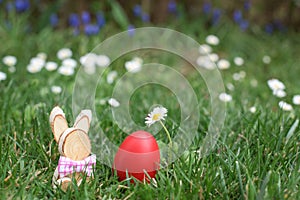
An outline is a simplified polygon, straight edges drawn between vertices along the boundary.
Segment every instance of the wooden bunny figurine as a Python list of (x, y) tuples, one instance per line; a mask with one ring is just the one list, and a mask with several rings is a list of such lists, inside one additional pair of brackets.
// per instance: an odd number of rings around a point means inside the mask
[(78, 186), (81, 184), (83, 176), (86, 175), (87, 180), (93, 176), (93, 169), (96, 164), (96, 156), (91, 154), (91, 146), (89, 138), (87, 133), (89, 129), (92, 117), (92, 114), (90, 110), (82, 110), (80, 114), (77, 117), (73, 126), (74, 127), (69, 128), (63, 110), (57, 106), (52, 109), (49, 119), (55, 141), (57, 142), (60, 155), (58, 165), (54, 173), (52, 181), (53, 183), (53, 187), (56, 188), (59, 184), (65, 192), (72, 183), (72, 177), (74, 177), (76, 181)]

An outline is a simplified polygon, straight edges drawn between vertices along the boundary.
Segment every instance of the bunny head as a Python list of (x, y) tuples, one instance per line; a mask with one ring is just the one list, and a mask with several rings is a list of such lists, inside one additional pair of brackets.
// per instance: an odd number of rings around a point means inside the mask
[(57, 142), (59, 147), (59, 151), (61, 155), (74, 160), (83, 160), (91, 154), (91, 146), (89, 138), (87, 133), (90, 127), (90, 123), (92, 118), (92, 114), (90, 110), (82, 110), (77, 117), (73, 126), (69, 128), (68, 125), (66, 118), (65, 120), (65, 115), (63, 111), (60, 107), (57, 106), (52, 109), (49, 119), (51, 127), (54, 137), (55, 141)]

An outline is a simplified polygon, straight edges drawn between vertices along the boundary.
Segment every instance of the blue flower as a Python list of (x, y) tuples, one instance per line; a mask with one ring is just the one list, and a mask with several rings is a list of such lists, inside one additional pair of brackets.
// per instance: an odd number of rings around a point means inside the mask
[(130, 24), (128, 27), (128, 35), (132, 37), (132, 35), (133, 37), (135, 33), (135, 29), (134, 25)]
[(281, 31), (285, 31), (286, 29), (286, 28), (280, 20), (274, 20), (274, 23), (273, 23), (277, 30)]
[(23, 12), (28, 10), (30, 6), (30, 4), (29, 0), (15, 0), (15, 7), (17, 12)]
[(138, 4), (133, 7), (133, 12), (134, 16), (138, 17), (141, 16), (142, 12), (142, 10), (141, 5), (138, 5)]
[(170, 0), (168, 4), (168, 11), (171, 13), (176, 13), (177, 11), (177, 6), (176, 1), (172, 0)]
[(69, 20), (69, 25), (73, 27), (79, 27), (80, 23), (80, 20), (78, 15), (74, 13), (72, 13), (71, 15), (70, 13)]
[(101, 28), (105, 25), (106, 21), (104, 16), (102, 12), (98, 12), (96, 15), (97, 25), (98, 23), (99, 28)]
[(90, 13), (86, 11), (84, 11), (83, 13), (82, 11), (81, 18), (83, 24), (87, 24), (90, 23), (91, 19)]
[(84, 26), (84, 30), (85, 34), (89, 36), (98, 34), (100, 30), (99, 26), (94, 24), (88, 24)]
[(205, 14), (209, 14), (211, 11), (212, 6), (210, 2), (205, 2), (203, 5), (202, 9), (204, 13)]
[(214, 9), (213, 11), (212, 20), (212, 24), (215, 25), (218, 23), (222, 14), (222, 11), (219, 9)]
[(249, 11), (251, 7), (251, 1), (249, 0), (245, 0), (244, 3), (244, 7), (245, 11)]
[(233, 14), (233, 16), (234, 22), (238, 23), (242, 23), (240, 22), (243, 20), (242, 13), (240, 10), (235, 10)]
[(265, 32), (269, 33), (267, 34), (272, 34), (274, 30), (273, 24), (269, 23), (265, 25)]
[(241, 30), (244, 31), (249, 27), (249, 21), (245, 20), (242, 20), (239, 24)]
[(56, 13), (52, 13), (50, 16), (50, 23), (52, 27), (56, 27), (57, 26), (59, 21), (58, 16)]
[(150, 17), (148, 13), (143, 13), (141, 17), (142, 21), (145, 22), (149, 22), (150, 21)]

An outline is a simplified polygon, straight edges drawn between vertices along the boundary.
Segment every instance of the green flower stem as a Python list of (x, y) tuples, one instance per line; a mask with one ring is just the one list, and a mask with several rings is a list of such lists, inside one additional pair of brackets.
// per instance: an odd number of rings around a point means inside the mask
[(167, 135), (170, 142), (170, 147), (172, 147), (172, 142), (169, 131), (167, 129), (161, 120), (159, 120), (160, 123), (164, 129)]

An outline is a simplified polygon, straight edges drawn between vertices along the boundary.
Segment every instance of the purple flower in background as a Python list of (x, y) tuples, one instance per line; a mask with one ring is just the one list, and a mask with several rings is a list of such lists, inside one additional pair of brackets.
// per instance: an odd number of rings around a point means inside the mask
[(69, 25), (73, 27), (79, 27), (80, 23), (80, 19), (78, 15), (74, 13), (72, 13), (71, 15), (70, 13), (69, 20)]
[(205, 14), (209, 14), (211, 12), (212, 6), (210, 2), (205, 2), (203, 5), (202, 9), (204, 13)]
[(7, 12), (9, 12), (13, 10), (14, 8), (14, 6), (12, 2), (7, 2), (6, 4), (6, 8)]
[(128, 35), (132, 37), (132, 35), (133, 37), (135, 33), (135, 29), (134, 25), (130, 24), (128, 27)]
[(222, 13), (220, 9), (214, 9), (213, 11), (212, 20), (212, 24), (215, 25), (219, 22), (220, 18)]
[(97, 25), (98, 23), (99, 28), (102, 28), (105, 24), (106, 23), (105, 18), (102, 12), (98, 12), (96, 15)]
[(280, 31), (285, 31), (286, 29), (286, 28), (280, 20), (274, 20), (274, 23), (273, 23), (276, 29)]
[(28, 10), (30, 6), (30, 4), (29, 0), (15, 0), (15, 7), (17, 12), (23, 12)]
[(244, 7), (245, 11), (249, 11), (251, 7), (251, 1), (249, 0), (245, 0), (244, 3)]
[(150, 17), (148, 13), (143, 13), (141, 17), (142, 21), (145, 22), (149, 22), (150, 21)]
[(171, 13), (176, 13), (177, 11), (177, 6), (176, 1), (172, 0), (170, 0), (168, 4), (168, 11)]
[(83, 11), (81, 15), (81, 19), (83, 24), (87, 24), (90, 23), (91, 19), (90, 13), (86, 11)]
[(138, 17), (141, 16), (142, 12), (142, 10), (141, 5), (136, 4), (133, 8), (133, 12), (134, 16)]
[(3, 1), (4, 0), (0, 0), (0, 5)]
[(89, 36), (98, 34), (100, 30), (99, 26), (94, 24), (87, 24), (86, 26), (85, 24), (84, 30), (85, 34)]
[(270, 23), (269, 23), (265, 25), (265, 32), (269, 33), (267, 34), (272, 34), (274, 30), (274, 28), (272, 24)]
[(233, 16), (234, 22), (239, 23), (241, 23), (243, 19), (241, 10), (235, 10), (233, 14)]
[(249, 27), (249, 22), (246, 20), (242, 20), (239, 24), (241, 30), (244, 31)]
[(56, 27), (57, 26), (59, 21), (58, 16), (56, 13), (52, 13), (50, 16), (50, 23), (52, 27)]

